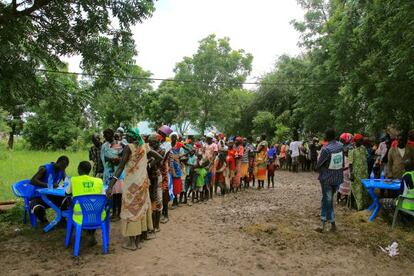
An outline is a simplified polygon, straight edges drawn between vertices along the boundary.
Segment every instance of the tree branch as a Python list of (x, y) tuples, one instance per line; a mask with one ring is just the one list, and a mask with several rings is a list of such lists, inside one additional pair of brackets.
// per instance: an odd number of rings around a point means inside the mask
[(17, 9), (17, 0), (13, 0), (12, 3), (12, 10), (15, 12)]
[(32, 6), (31, 7), (21, 11), (16, 11), (15, 13), (17, 16), (18, 17), (30, 15), (33, 12), (40, 9), (45, 6), (49, 4), (53, 0), (34, 0), (34, 2)]

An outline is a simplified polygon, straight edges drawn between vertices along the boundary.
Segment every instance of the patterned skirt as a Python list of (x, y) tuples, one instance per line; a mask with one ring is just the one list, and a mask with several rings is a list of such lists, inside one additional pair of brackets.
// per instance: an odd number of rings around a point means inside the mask
[(247, 163), (241, 163), (240, 171), (240, 175), (243, 179), (244, 178), (249, 176), (249, 164)]
[(256, 176), (257, 180), (263, 181), (266, 180), (266, 175), (267, 169), (265, 161), (264, 163), (258, 163), (257, 166), (257, 171)]

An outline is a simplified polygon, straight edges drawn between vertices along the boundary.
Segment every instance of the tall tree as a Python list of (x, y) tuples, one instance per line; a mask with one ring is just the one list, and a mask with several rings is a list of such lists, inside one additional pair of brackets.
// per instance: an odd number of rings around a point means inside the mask
[(251, 129), (245, 131), (243, 127), (243, 115), (252, 102), (254, 98), (254, 93), (250, 91), (243, 89), (233, 89), (223, 95), (222, 99), (214, 108), (214, 113), (213, 124), (221, 131), (227, 134), (236, 135), (242, 135), (244, 136), (250, 134)]
[(224, 95), (229, 91), (236, 88), (241, 88), (243, 83), (250, 72), (253, 56), (242, 50), (232, 50), (229, 38), (217, 39), (215, 35), (210, 35), (199, 42), (200, 44), (196, 54), (191, 57), (185, 57), (182, 61), (178, 63), (175, 69), (176, 74), (175, 79), (188, 84), (186, 86), (187, 96), (192, 104), (186, 107), (195, 111), (200, 115), (193, 122), (199, 129), (203, 134), (207, 127), (211, 126), (215, 115), (214, 107), (222, 100)]
[(163, 81), (160, 85), (157, 90), (144, 94), (143, 100), (144, 112), (144, 118), (150, 121), (153, 128), (156, 128), (163, 124), (170, 125), (176, 125), (180, 133), (183, 134), (188, 130), (190, 123), (196, 116), (193, 109), (187, 107), (192, 105), (191, 98), (186, 97), (185, 86), (187, 84), (182, 84), (178, 82), (167, 81)]
[[(29, 108), (30, 114), (23, 129), (23, 135), (33, 148), (40, 149), (64, 149), (72, 144), (73, 140), (77, 138), (81, 130), (83, 130), (88, 127), (88, 123), (83, 115), (90, 104), (92, 100), (92, 95), (80, 88), (76, 76), (66, 74), (54, 73), (46, 73), (42, 79), (42, 85), (47, 93), (46, 97), (38, 102), (38, 104)], [(68, 70), (66, 66), (58, 69), (64, 72)]]
[(102, 63), (96, 55), (90, 53), (99, 46), (100, 37), (109, 38), (110, 46), (119, 47), (124, 46), (118, 41), (129, 40), (131, 36), (130, 27), (150, 16), (154, 10), (153, 1), (145, 0), (120, 1), (114, 0), (89, 0), (67, 1), (43, 0), (15, 0), (11, 1), (1, 0), (0, 5), (0, 63), (0, 93), (7, 101), (1, 102), (0, 106), (9, 113), (12, 118), (9, 122), (11, 128), (9, 144), (11, 148), (14, 135), (21, 121), (20, 119), (28, 104), (35, 103), (42, 99), (45, 91), (40, 87), (36, 68), (45, 67), (54, 70), (61, 66), (60, 56), (80, 54), (85, 64), (94, 64), (99, 67)]

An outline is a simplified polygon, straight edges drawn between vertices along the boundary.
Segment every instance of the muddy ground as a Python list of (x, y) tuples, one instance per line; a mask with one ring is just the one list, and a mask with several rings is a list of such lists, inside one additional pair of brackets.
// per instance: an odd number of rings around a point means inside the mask
[[(142, 249), (132, 252), (122, 249), (120, 245), (122, 240), (119, 231), (119, 222), (112, 224), (110, 251), (106, 256), (101, 253), (101, 243), (92, 249), (82, 245), (79, 258), (72, 258), (73, 250), (64, 248), (64, 229), (58, 229), (46, 234), (37, 229), (32, 231), (28, 226), (9, 225), (2, 227), (0, 241), (0, 274), (5, 275), (412, 275), (412, 265), (414, 258), (414, 233), (409, 226), (400, 225), (396, 230), (391, 231), (390, 222), (380, 217), (371, 223), (367, 222), (369, 212), (355, 212), (341, 206), (336, 206), (338, 232), (321, 234), (314, 231), (319, 222), (320, 188), (314, 173), (303, 173), (293, 174), (279, 170), (275, 176), (276, 188), (260, 190), (253, 189), (224, 197), (216, 197), (213, 201), (178, 208), (170, 212), (170, 222), (162, 227), (155, 240), (145, 242)], [(378, 246), (386, 246), (395, 240), (399, 243), (400, 256), (392, 258), (382, 252)]]

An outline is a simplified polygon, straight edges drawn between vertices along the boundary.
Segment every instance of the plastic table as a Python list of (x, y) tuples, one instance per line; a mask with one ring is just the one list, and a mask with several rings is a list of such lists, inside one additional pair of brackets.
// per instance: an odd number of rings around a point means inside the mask
[(376, 217), (381, 206), (379, 202), (379, 199), (375, 193), (376, 188), (380, 189), (399, 190), (400, 188), (401, 182), (400, 180), (382, 179), (362, 179), (361, 181), (364, 186), (373, 200), (373, 202), (368, 208), (368, 210), (372, 212), (369, 218), (369, 221), (373, 221)]
[(62, 218), (62, 210), (51, 201), (48, 197), (49, 196), (56, 196), (64, 198), (66, 196), (65, 194), (65, 190), (62, 186), (57, 188), (44, 188), (36, 190), (39, 192), (39, 193), (43, 201), (48, 205), (56, 212), (56, 216), (54, 220), (50, 222), (47, 226), (44, 227), (44, 232), (47, 232), (51, 230)]

